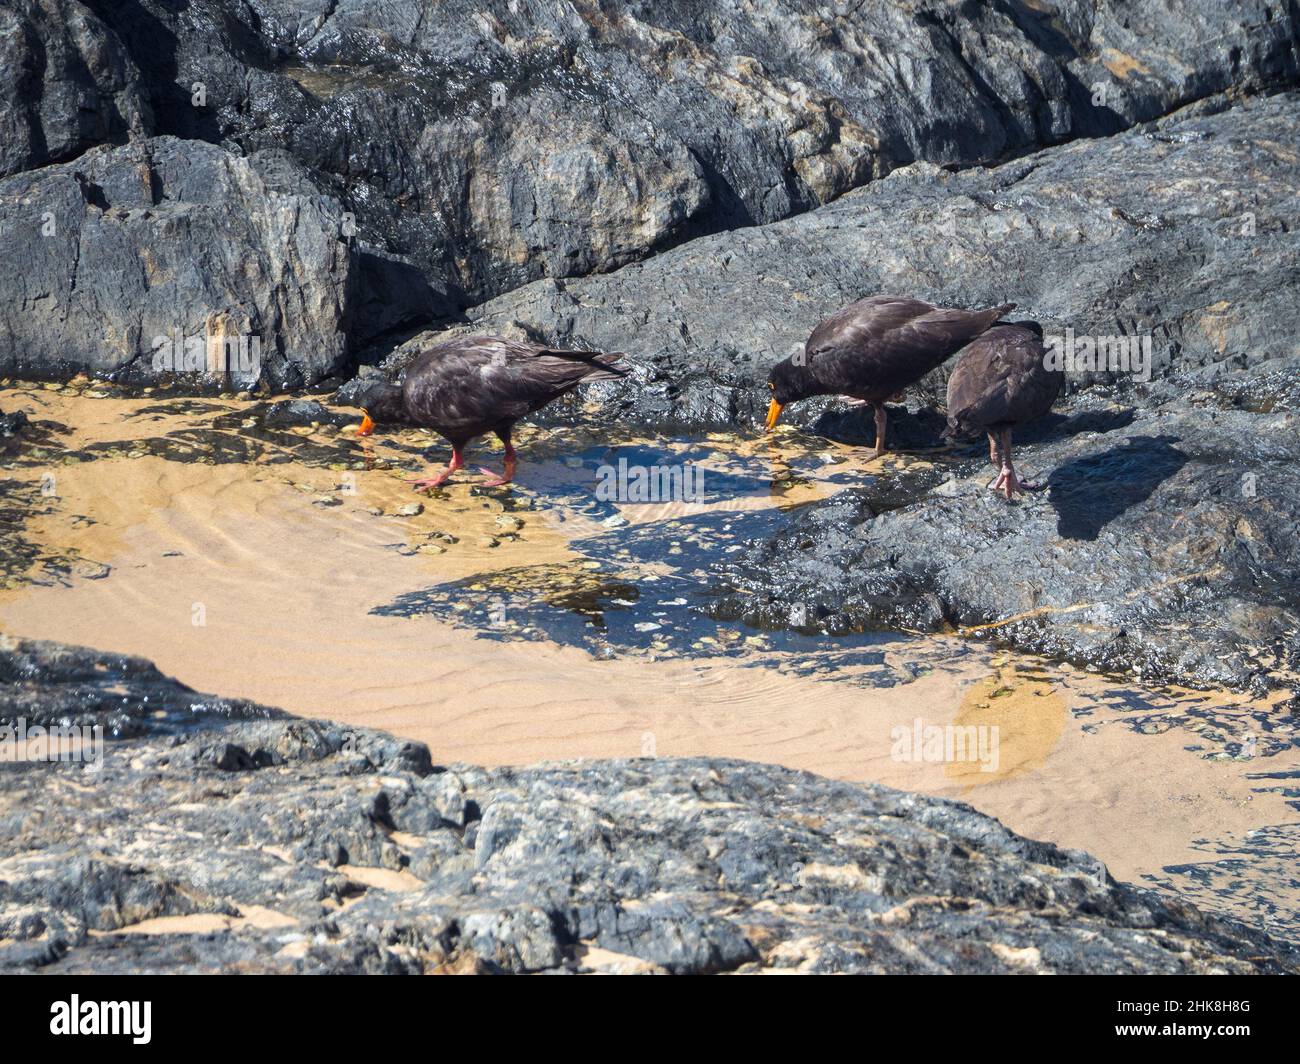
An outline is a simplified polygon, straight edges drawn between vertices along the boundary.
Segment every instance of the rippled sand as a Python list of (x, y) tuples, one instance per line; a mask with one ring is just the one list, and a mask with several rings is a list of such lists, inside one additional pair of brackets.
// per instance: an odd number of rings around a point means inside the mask
[[(20, 534), (42, 557), (0, 594), (0, 630), (142, 655), (196, 689), (253, 699), (294, 712), (383, 728), (428, 743), (437, 761), (497, 764), (577, 757), (722, 754), (964, 799), (1022, 834), (1092, 851), (1120, 878), (1166, 883), (1259, 924), (1264, 917), (1297, 936), (1300, 893), (1294, 862), (1297, 815), (1287, 797), (1300, 770), (1289, 718), (1226, 692), (1149, 691), (995, 650), (954, 636), (884, 637), (849, 650), (712, 625), (671, 588), (689, 587), (702, 562), (742, 543), (753, 521), (780, 517), (778, 510), (940, 455), (867, 461), (861, 451), (786, 434), (773, 443), (735, 440), (594, 442), (562, 429), (523, 432), (519, 487), (483, 492), (475, 472), (432, 499), (417, 496), (400, 479), (428, 444), (437, 463), (445, 450), (421, 433), (376, 436), (363, 450), (345, 427), (256, 432), (241, 419), (251, 403), (224, 399), (185, 404), (34, 389), (3, 389), (0, 410), (26, 409), (47, 452), (10, 454), (3, 477), (40, 495)], [(701, 461), (712, 489), (707, 503), (591, 508), (596, 463), (648, 449)], [(900, 737), (947, 724), (998, 729), (997, 763), (900, 759)], [(538, 601), (518, 628), (482, 626), (466, 606), (475, 591), (500, 586)], [(629, 646), (591, 619), (618, 607), (620, 594), (634, 595), (657, 630)], [(694, 546), (684, 520), (713, 512), (729, 516)], [(637, 537), (663, 547), (649, 561), (618, 552)], [(471, 457), (498, 466), (500, 453), (483, 444)], [(592, 538), (617, 541), (607, 555), (593, 556)], [(569, 622), (582, 638), (554, 640)], [(396, 608), (413, 596), (428, 607)]]

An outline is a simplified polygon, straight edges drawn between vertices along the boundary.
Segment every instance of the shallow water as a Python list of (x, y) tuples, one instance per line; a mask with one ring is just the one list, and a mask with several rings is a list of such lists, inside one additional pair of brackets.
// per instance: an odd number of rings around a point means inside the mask
[[(864, 451), (787, 431), (768, 441), (728, 436), (610, 440), (571, 429), (524, 428), (518, 485), (486, 489), (472, 470), (431, 496), (417, 496), (401, 478), (446, 460), (440, 440), (415, 430), (356, 440), (346, 410), (316, 426), (267, 427), (265, 402), (125, 397), (104, 386), (0, 388), (0, 410), (25, 409), (36, 425), (2, 457), (0, 631), (143, 655), (194, 688), (389, 730), (428, 743), (436, 760), (499, 764), (574, 757), (701, 754), (735, 756), (964, 799), (1024, 834), (1091, 851), (1118, 877), (1188, 892), (1196, 901), (1300, 939), (1296, 844), (1300, 828), (1300, 762), (1290, 716), (1229, 693), (1142, 689), (949, 635), (868, 634), (851, 638), (764, 632), (714, 621), (698, 608), (714, 565), (788, 519), (789, 509), (863, 482), (944, 475), (944, 453), (867, 460)], [(687, 464), (704, 472), (703, 502), (623, 503), (599, 498), (600, 467)], [(945, 724), (998, 731), (997, 759), (928, 760), (902, 743)], [(481, 444), (470, 456), (499, 469), (499, 447)]]

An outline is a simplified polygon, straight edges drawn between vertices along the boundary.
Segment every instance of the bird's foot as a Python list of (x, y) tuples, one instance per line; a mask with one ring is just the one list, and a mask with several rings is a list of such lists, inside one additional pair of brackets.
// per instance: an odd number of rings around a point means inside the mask
[(842, 395), (838, 397), (845, 402), (846, 407), (851, 408), (855, 408), (870, 405), (870, 401), (850, 396)]
[(1041, 491), (1046, 486), (1042, 483), (1025, 481), (1020, 479), (1012, 466), (1008, 464), (1002, 467), (997, 478), (988, 485), (995, 493), (1001, 491), (1007, 500), (1012, 500), (1015, 494)]
[(464, 467), (463, 455), (459, 449), (453, 449), (452, 459), (446, 468), (432, 477), (416, 478), (406, 478), (406, 482), (412, 485), (414, 490), (418, 492), (440, 487), (456, 472)]
[(482, 486), (491, 487), (501, 486), (511, 483), (513, 479), (514, 469), (507, 467), (504, 475), (499, 475), (484, 467), (479, 467), (479, 471), (487, 477)]
[(871, 453), (871, 457), (874, 459), (878, 459), (889, 453), (887, 447), (881, 446), (876, 446)]

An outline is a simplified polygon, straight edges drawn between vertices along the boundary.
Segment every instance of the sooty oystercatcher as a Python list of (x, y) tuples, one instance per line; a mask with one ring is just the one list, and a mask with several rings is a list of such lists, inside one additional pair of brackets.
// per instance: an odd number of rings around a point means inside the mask
[(376, 381), (361, 388), (353, 401), (365, 415), (358, 434), (368, 436), (379, 422), (429, 427), (450, 441), (453, 451), (450, 464), (439, 475), (411, 480), (417, 490), (439, 486), (464, 465), (463, 451), (469, 440), (492, 431), (505, 443), (504, 475), (499, 477), (484, 469), (490, 487), (511, 482), (516, 468), (516, 454), (509, 438), (513, 423), (587, 381), (622, 378), (629, 370), (616, 365), (622, 354), (565, 350), (485, 336), (474, 336), (442, 342), (422, 353), (409, 367), (401, 385)]
[(792, 401), (824, 394), (842, 395), (874, 405), (876, 435), (875, 457), (884, 453), (887, 421), (884, 400), (894, 397), (982, 333), (1016, 305), (1011, 303), (980, 311), (940, 307), (910, 297), (874, 296), (854, 302), (821, 322), (810, 335), (803, 352), (784, 359), (771, 370), (768, 381), (772, 396), (766, 420), (767, 431), (775, 426), (784, 406)]
[(1000, 470), (997, 478), (988, 485), (995, 491), (1002, 490), (1009, 501), (1016, 492), (1040, 490), (1041, 486), (1019, 480), (1011, 461), (1012, 427), (1046, 414), (1062, 388), (1064, 373), (1046, 366), (1040, 328), (1034, 323), (1014, 323), (993, 327), (961, 351), (948, 384), (947, 395), (949, 434), (968, 435), (984, 430), (989, 438), (991, 462)]

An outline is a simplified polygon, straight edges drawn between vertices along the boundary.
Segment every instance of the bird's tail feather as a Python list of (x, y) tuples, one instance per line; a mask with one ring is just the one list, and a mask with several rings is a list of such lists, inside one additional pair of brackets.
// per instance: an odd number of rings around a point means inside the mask
[(569, 351), (564, 354), (588, 361), (591, 368), (583, 377), (583, 381), (618, 379), (628, 376), (631, 368), (615, 364), (625, 356), (619, 352)]

